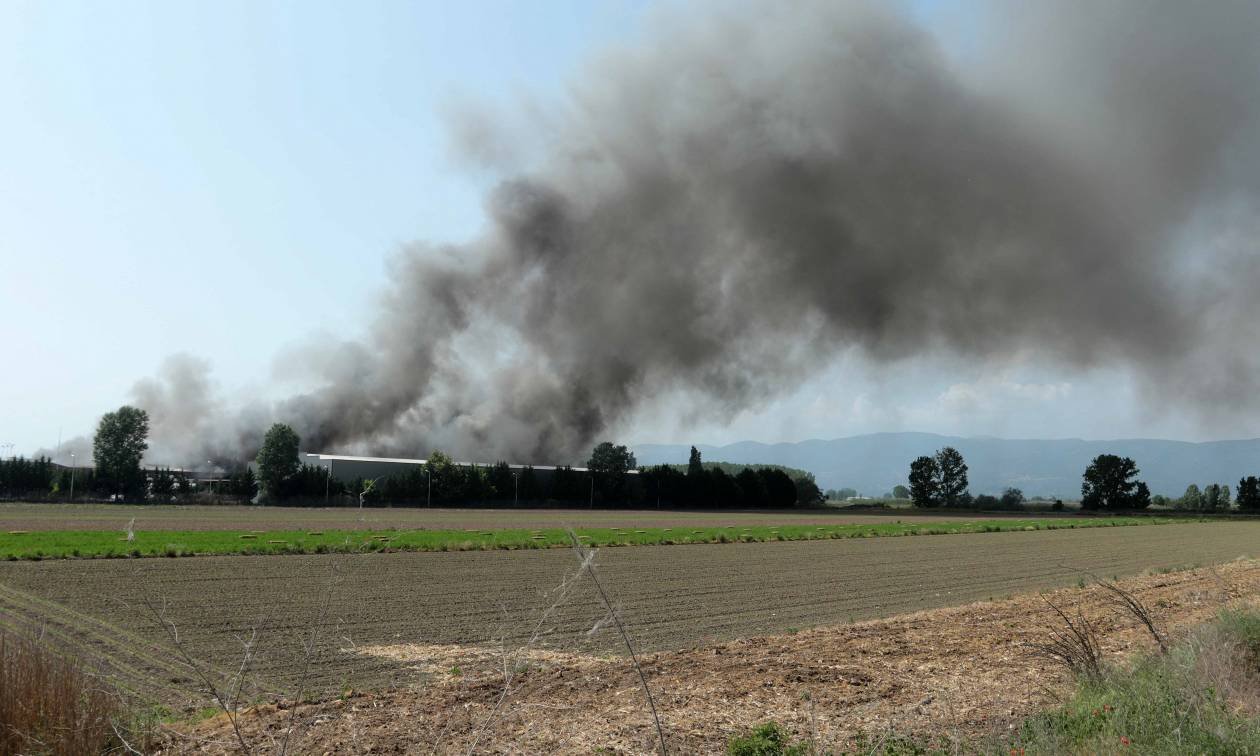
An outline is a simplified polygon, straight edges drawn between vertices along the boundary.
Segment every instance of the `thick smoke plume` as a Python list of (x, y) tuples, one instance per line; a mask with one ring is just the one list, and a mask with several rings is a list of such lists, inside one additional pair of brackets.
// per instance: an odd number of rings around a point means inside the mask
[[(533, 168), (503, 180), (487, 201), (490, 230), (463, 247), (410, 247), (395, 260), (379, 317), (368, 338), (309, 357), (320, 376), (319, 388), (270, 407), (250, 409), (230, 430), (220, 419), (239, 410), (206, 399), (204, 367), (183, 360), (160, 380), (137, 386), (136, 400), (153, 411), (155, 449), (177, 438), (207, 440), (212, 449), (177, 449), (191, 459), (247, 457), (271, 418), (293, 422), (309, 449), (424, 455), (438, 446), (475, 459), (577, 461), (602, 432), (627, 421), (646, 403), (680, 390), (704, 395), (715, 413), (747, 408), (796, 386), (830, 354), (855, 348), (877, 363), (935, 351), (988, 359), (1022, 350), (1070, 365), (1130, 366), (1155, 391), (1213, 408), (1255, 402), (1257, 366), (1249, 343), (1256, 320), (1260, 86), (1260, 3), (1074, 2), (995, 4), (970, 20), (966, 44), (950, 55), (929, 33), (886, 6), (828, 1), (695, 8), (662, 19), (637, 45), (607, 53), (580, 74), (568, 99), (530, 128), (547, 142)], [(493, 140), (492, 124), (464, 122), (466, 142)]]

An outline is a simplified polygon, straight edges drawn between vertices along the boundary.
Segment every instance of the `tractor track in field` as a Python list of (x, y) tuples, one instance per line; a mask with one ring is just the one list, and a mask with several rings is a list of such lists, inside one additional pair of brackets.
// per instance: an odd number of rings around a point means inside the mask
[(119, 687), (155, 701), (172, 701), (190, 697), (189, 688), (194, 683), (186, 666), (176, 660), (167, 646), (97, 617), (74, 611), (61, 604), (45, 600), (36, 595), (0, 584), (0, 628), (40, 639), (53, 647), (84, 658), (94, 673), (110, 678)]

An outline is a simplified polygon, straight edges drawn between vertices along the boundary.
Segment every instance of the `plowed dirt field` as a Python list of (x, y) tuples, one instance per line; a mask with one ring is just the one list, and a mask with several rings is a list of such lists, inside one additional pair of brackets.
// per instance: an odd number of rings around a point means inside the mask
[[(187, 692), (195, 686), (145, 602), (165, 608), (191, 655), (216, 669), (227, 670), (240, 661), (242, 638), (258, 627), (258, 653), (253, 695), (286, 693), (298, 674), (302, 633), (320, 624), (319, 657), (312, 686), (317, 696), (342, 690), (395, 688), (430, 683), (435, 672), (355, 652), (360, 646), (408, 645), (518, 644), (537, 632), (539, 649), (602, 655), (617, 652), (617, 639), (606, 630), (588, 633), (605, 615), (587, 582), (579, 582), (551, 614), (557, 587), (577, 564), (567, 549), (524, 552), (412, 553), (82, 561), (8, 562), (0, 564), (0, 619), (74, 648), (135, 689), (180, 707), (204, 706)], [(1083, 568), (1108, 577), (1179, 565), (1217, 563), (1260, 552), (1260, 523), (1232, 523), (824, 541), (622, 548), (599, 552), (599, 568), (641, 649), (678, 649), (743, 637), (886, 616), (1074, 583)]]
[[(1056, 703), (1073, 684), (1061, 667), (1030, 652), (1059, 621), (1037, 595), (1024, 596), (774, 636), (752, 637), (701, 648), (644, 654), (642, 661), (671, 754), (722, 754), (728, 738), (766, 721), (776, 721), (815, 753), (882, 753), (890, 733), (912, 737), (951, 753), (1020, 753), (1016, 727), (1023, 718)], [(505, 691), (501, 654), (475, 648), (402, 644), (365, 648), (361, 652), (428, 670), (460, 669), (460, 675), (444, 674), (423, 689), (369, 693), (293, 709), (264, 706), (243, 716), (243, 737), (261, 753), (271, 753), (290, 724), (302, 753), (446, 753), (649, 754), (656, 751), (657, 737), (637, 673), (626, 659), (538, 652), (518, 656), (530, 662)], [(1123, 579), (1120, 584), (1151, 608), (1156, 624), (1175, 641), (1226, 606), (1254, 606), (1260, 586), (1260, 563), (1245, 560), (1218, 567)], [(1113, 599), (1099, 586), (1056, 590), (1051, 600), (1096, 622), (1102, 653), (1109, 664), (1155, 644), (1132, 616), (1116, 613)], [(222, 716), (197, 726), (167, 733), (170, 752), (234, 753), (234, 738)], [(1117, 741), (1114, 753), (1133, 751)]]

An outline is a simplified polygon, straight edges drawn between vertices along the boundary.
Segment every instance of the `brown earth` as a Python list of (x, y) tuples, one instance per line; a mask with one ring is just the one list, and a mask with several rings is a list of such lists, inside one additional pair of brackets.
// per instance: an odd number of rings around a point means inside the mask
[[(1011, 725), (1052, 702), (1069, 687), (1064, 670), (1032, 653), (1029, 646), (1058, 622), (1040, 596), (1025, 596), (777, 636), (748, 638), (695, 649), (647, 654), (641, 661), (660, 712), (666, 740), (672, 753), (720, 753), (729, 737), (763, 721), (776, 720), (820, 751), (846, 749), (860, 733), (877, 743), (890, 732), (953, 740), (984, 738), (1004, 750)], [(298, 753), (349, 753), (530, 753), (653, 752), (657, 736), (638, 676), (626, 659), (540, 652), (524, 648), (502, 651), (456, 646), (393, 644), (358, 649), (361, 654), (406, 663), (431, 675), (432, 683), (420, 689), (357, 695), (291, 710), (268, 705), (242, 716), (244, 737), (260, 752), (271, 752), (291, 722)], [(1260, 562), (1242, 561), (1220, 567), (1126, 579), (1120, 582), (1150, 608), (1159, 626), (1175, 635), (1231, 604), (1255, 602), (1260, 588)], [(1102, 589), (1091, 587), (1054, 591), (1052, 601), (1099, 621), (1103, 650), (1111, 663), (1153, 642), (1130, 616), (1118, 614)], [(170, 752), (224, 752), (232, 750), (232, 734), (223, 717), (168, 735)], [(504, 669), (521, 669), (507, 684)]]
[(843, 510), (773, 511), (670, 511), (648, 510), (406, 508), (320, 508), (233, 506), (0, 503), (0, 530), (123, 530), (133, 517), (137, 530), (197, 530), (408, 529), (558, 528), (563, 527), (694, 527), (717, 526), (883, 524), (892, 519), (912, 519), (916, 522), (969, 521), (1015, 517), (1080, 516), (1050, 513), (976, 514), (972, 513), (930, 514), (911, 508), (855, 512)]
[[(508, 552), (405, 553), (124, 560), (72, 560), (0, 563), (0, 622), (24, 628), (72, 649), (131, 689), (178, 709), (193, 710), (206, 704), (145, 600), (165, 609), (190, 654), (213, 670), (228, 671), (241, 659), (241, 637), (260, 631), (250, 695), (272, 697), (290, 693), (298, 674), (303, 632), (320, 627), (320, 657), (309, 688), (320, 697), (346, 688), (382, 690), (428, 683), (434, 675), (382, 657), (366, 657), (352, 650), (364, 646), (522, 644), (533, 632), (545, 609), (557, 601), (556, 588), (577, 563), (567, 549)], [(1030, 590), (1072, 584), (1084, 568), (1109, 577), (1188, 563), (1213, 564), (1258, 552), (1260, 522), (1198, 524), (804, 542), (644, 547), (604, 550), (598, 556), (602, 572), (640, 648), (647, 651), (668, 650), (953, 605)], [(546, 618), (536, 649), (584, 654), (620, 654), (617, 639), (606, 631), (587, 633), (605, 613), (588, 583), (579, 583)], [(331, 607), (321, 623), (325, 599)]]

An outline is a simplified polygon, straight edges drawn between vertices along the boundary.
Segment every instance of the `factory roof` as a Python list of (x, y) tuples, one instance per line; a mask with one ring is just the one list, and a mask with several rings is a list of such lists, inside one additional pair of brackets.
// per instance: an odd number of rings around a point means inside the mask
[[(428, 459), (374, 457), (315, 453), (303, 453), (302, 458), (314, 458), (320, 461), (344, 461), (420, 465), (427, 464)], [(529, 467), (535, 470), (554, 471), (563, 466), (513, 464), (509, 463), (508, 468), (519, 470)], [(467, 466), (492, 467), (495, 463), (460, 461), (454, 461), (454, 465)], [(574, 472), (587, 472), (589, 468), (583, 467), (569, 467)], [(631, 474), (639, 472), (632, 469)]]

